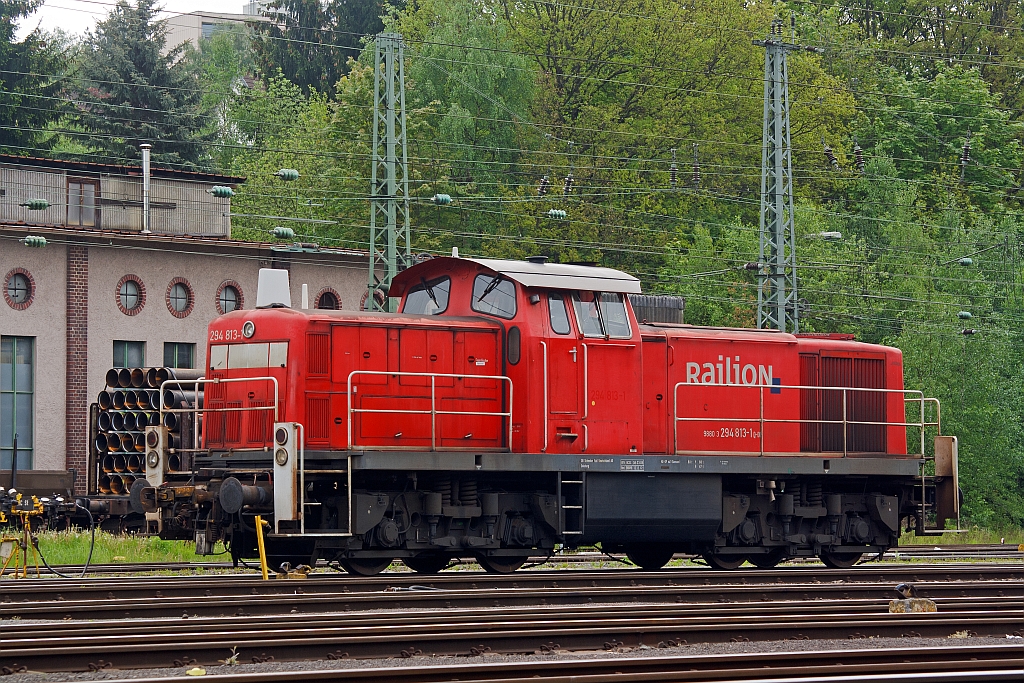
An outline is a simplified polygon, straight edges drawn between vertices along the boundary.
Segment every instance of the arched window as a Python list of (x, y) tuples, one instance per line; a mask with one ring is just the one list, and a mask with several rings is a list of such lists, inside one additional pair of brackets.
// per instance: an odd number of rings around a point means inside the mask
[(341, 310), (341, 300), (339, 294), (334, 290), (330, 288), (325, 288), (318, 293), (314, 306), (316, 309), (329, 310)]

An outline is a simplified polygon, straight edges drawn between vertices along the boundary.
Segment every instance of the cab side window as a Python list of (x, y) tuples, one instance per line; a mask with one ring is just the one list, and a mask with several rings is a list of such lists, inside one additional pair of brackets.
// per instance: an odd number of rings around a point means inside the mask
[(617, 293), (580, 291), (573, 293), (572, 298), (578, 325), (584, 337), (600, 337), (626, 339), (631, 338), (632, 332), (622, 294)]
[(573, 292), (572, 298), (578, 326), (584, 337), (605, 337), (601, 321), (597, 298), (593, 292)]
[(599, 302), (606, 333), (609, 337), (629, 339), (632, 335), (631, 329), (622, 294), (605, 292), (600, 294)]
[(479, 274), (474, 281), (471, 305), (472, 310), (481, 313), (507, 319), (513, 318), (516, 313), (516, 298), (515, 283), (498, 275)]
[(443, 277), (429, 281), (421, 280), (421, 283), (411, 288), (406, 298), (403, 308), (404, 313), (427, 315), (439, 315), (446, 310), (448, 305), (451, 282), (449, 277)]
[(561, 294), (553, 292), (549, 292), (548, 297), (549, 317), (552, 330), (557, 334), (564, 335), (570, 333), (570, 325), (567, 311), (564, 299)]

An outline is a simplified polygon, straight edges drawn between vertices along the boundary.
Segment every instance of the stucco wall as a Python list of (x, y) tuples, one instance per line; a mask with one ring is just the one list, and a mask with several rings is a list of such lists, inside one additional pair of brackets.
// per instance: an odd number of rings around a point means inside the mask
[[(186, 240), (154, 243), (135, 240), (124, 243), (113, 237), (108, 243), (88, 243), (88, 403), (94, 402), (105, 383), (105, 373), (113, 364), (113, 340), (145, 341), (147, 366), (163, 365), (163, 342), (184, 342), (196, 344), (195, 367), (204, 367), (207, 325), (218, 315), (216, 296), (223, 282), (232, 280), (241, 290), (245, 310), (254, 308), (259, 267), (270, 267), (272, 256), (237, 243), (224, 243), (223, 253), (202, 253)], [(31, 249), (8, 237), (0, 243), (3, 254), (0, 278), (16, 266), (28, 270), (36, 285), (31, 306), (18, 312), (0, 300), (0, 334), (35, 337), (35, 416), (34, 469), (65, 469), (68, 448), (66, 420), (67, 314), (67, 247), (63, 239), (54, 239), (43, 249)], [(338, 291), (345, 309), (356, 310), (365, 287), (365, 257), (316, 253), (291, 255), (291, 285), (294, 308), (301, 306), (301, 284), (309, 284), (311, 308), (316, 294), (326, 286)], [(136, 275), (145, 286), (145, 304), (136, 315), (127, 315), (118, 308), (117, 287), (123, 275)], [(167, 307), (167, 292), (174, 278), (185, 278), (193, 292), (193, 308), (186, 317), (175, 317)]]
[[(23, 268), (31, 274), (35, 287), (32, 303), (22, 311), (14, 310), (0, 299), (0, 334), (7, 336), (21, 336), (34, 337), (34, 393), (35, 413), (34, 436), (34, 469), (65, 469), (65, 376), (64, 371), (66, 343), (65, 323), (66, 281), (66, 249), (63, 245), (51, 246), (41, 249), (29, 248), (17, 243), (5, 243), (0, 248), (4, 249), (0, 264), (0, 279), (14, 268)], [(6, 286), (6, 279), (0, 285)]]
[[(224, 256), (166, 252), (162, 250), (92, 247), (90, 262), (90, 374), (89, 387), (93, 398), (103, 388), (106, 370), (113, 364), (113, 340), (146, 341), (146, 366), (159, 366), (163, 364), (163, 342), (188, 342), (196, 345), (195, 367), (203, 367), (205, 360), (205, 337), (209, 322), (217, 316), (216, 295), (221, 283), (232, 279), (240, 285), (245, 308), (252, 308), (255, 302), (258, 261)], [(127, 274), (138, 275), (145, 287), (145, 302), (140, 312), (132, 316), (122, 313), (117, 304), (117, 284)], [(167, 292), (173, 279), (180, 277), (186, 279), (194, 295), (193, 308), (187, 317), (179, 318), (172, 314), (167, 305)]]

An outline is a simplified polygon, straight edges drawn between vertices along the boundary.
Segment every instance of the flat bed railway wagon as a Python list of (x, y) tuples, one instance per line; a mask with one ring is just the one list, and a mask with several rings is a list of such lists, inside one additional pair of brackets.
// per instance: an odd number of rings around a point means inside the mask
[(287, 281), (276, 295), (267, 283), (284, 272), (263, 272), (258, 308), (220, 316), (210, 324), (200, 447), (169, 449), (164, 427), (147, 428), (146, 477), (132, 485), (132, 505), (147, 515), (149, 530), (165, 538), (194, 539), (201, 554), (223, 540), (236, 558), (256, 557), (255, 516), (268, 519), (267, 548), (272, 561), (336, 560), (352, 573), (375, 574), (398, 558), (416, 571), (437, 572), (453, 557), (474, 556), (489, 571), (508, 572), (557, 547), (599, 544), (609, 552), (623, 552), (643, 568), (658, 568), (677, 552), (700, 554), (714, 567), (773, 566), (787, 557), (816, 557), (837, 568), (895, 545), (903, 524), (924, 532), (958, 516), (955, 437), (941, 435), (938, 402), (903, 386), (902, 357), (898, 349), (855, 342), (847, 335), (794, 335), (771, 331), (638, 322), (628, 295), (639, 295), (639, 281), (617, 270), (575, 265), (442, 257), (418, 264), (397, 275), (389, 293), (400, 300), (399, 314), (291, 309)]

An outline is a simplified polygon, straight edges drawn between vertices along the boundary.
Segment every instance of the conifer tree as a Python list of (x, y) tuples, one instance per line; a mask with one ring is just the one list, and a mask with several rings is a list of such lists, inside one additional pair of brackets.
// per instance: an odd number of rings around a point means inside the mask
[(21, 41), (15, 41), (19, 20), (28, 16), (42, 4), (42, 0), (6, 0), (0, 3), (0, 151), (15, 154), (40, 156), (51, 144), (53, 136), (44, 130), (68, 110), (60, 95), (64, 85), (63, 76), (67, 64), (60, 41), (34, 30)]
[(347, 62), (350, 57), (358, 57), (362, 47), (362, 37), (379, 33), (384, 27), (380, 16), (384, 11), (383, 0), (274, 0), (267, 13), (274, 21), (254, 25), (258, 35), (254, 45), (258, 66), (266, 79), (272, 78), (280, 71), (285, 77), (303, 88), (304, 92), (316, 91), (333, 96), (338, 80), (348, 71)]
[(164, 22), (155, 20), (155, 0), (137, 0), (136, 5), (120, 0), (108, 16), (87, 36), (81, 62), (82, 89), (77, 95), (78, 121), (89, 134), (88, 145), (120, 163), (138, 158), (140, 143), (152, 143), (154, 163), (195, 169), (210, 166), (207, 144), (214, 138), (215, 125), (204, 109), (198, 74), (192, 62), (182, 58), (183, 46), (173, 46), (165, 52), (166, 30)]

